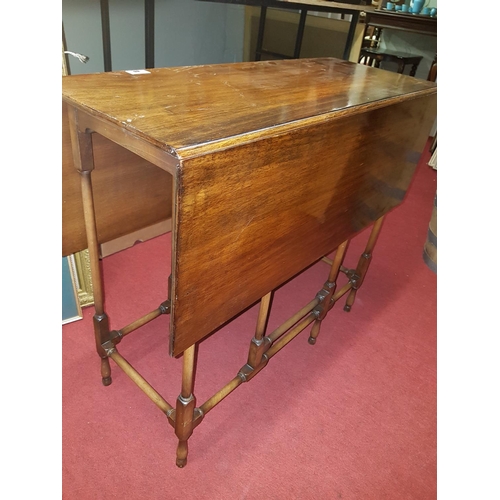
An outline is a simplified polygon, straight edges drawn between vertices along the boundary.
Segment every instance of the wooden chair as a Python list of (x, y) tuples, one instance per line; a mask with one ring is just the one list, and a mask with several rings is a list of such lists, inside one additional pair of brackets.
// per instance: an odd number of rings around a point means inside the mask
[(423, 57), (410, 54), (393, 51), (387, 51), (369, 47), (365, 47), (361, 49), (360, 54), (359, 63), (363, 62), (364, 65), (379, 67), (381, 62), (393, 62), (397, 63), (398, 67), (397, 73), (403, 73), (407, 65), (411, 65), (409, 76), (414, 76)]
[(437, 54), (436, 54), (430, 68), (427, 80), (429, 81), (436, 82), (437, 80)]

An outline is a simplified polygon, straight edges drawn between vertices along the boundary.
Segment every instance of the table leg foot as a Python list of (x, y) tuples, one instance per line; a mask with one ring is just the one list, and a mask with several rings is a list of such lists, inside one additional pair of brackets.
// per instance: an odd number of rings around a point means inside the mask
[(176, 466), (180, 468), (183, 468), (187, 463), (188, 446), (188, 442), (186, 441), (179, 441), (177, 449)]
[(112, 382), (110, 365), (108, 356), (104, 358), (101, 358), (101, 370), (102, 384), (105, 386), (109, 386)]
[(319, 333), (321, 325), (321, 320), (316, 320), (314, 323), (310, 333), (310, 335), (308, 339), (308, 343), (311, 345), (315, 345), (317, 337)]
[(344, 309), (345, 312), (350, 312), (351, 310), (351, 305), (346, 304), (343, 309)]

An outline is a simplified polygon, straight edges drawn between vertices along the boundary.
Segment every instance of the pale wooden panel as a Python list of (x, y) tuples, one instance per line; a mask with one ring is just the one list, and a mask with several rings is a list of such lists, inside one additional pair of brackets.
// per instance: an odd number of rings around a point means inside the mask
[[(172, 178), (170, 174), (98, 134), (94, 134), (93, 139), (95, 164), (96, 168), (93, 174), (94, 195), (97, 214), (97, 222), (98, 236), (101, 243), (110, 241), (141, 229), (170, 219), (172, 211)], [(62, 147), (62, 256), (69, 255), (87, 248), (80, 184), (80, 177), (73, 164), (67, 114), (67, 106), (63, 101), (62, 113), (63, 124)]]

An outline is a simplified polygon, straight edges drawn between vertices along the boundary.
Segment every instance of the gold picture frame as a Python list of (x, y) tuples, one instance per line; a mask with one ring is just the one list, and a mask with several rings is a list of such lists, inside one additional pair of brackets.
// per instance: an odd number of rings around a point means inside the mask
[(77, 286), (78, 299), (81, 307), (86, 307), (94, 304), (93, 288), (90, 261), (90, 257), (88, 249), (87, 249), (80, 252), (73, 254), (76, 268)]
[(71, 255), (63, 259), (63, 272), (62, 277), (63, 281), (62, 322), (63, 325), (83, 318), (82, 310), (77, 291), (77, 273), (74, 256)]

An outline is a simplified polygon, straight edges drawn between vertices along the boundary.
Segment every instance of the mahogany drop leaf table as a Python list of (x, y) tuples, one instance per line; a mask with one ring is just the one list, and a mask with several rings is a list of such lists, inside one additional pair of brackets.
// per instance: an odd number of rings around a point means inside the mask
[[(67, 110), (75, 177), (80, 176), (83, 209), (63, 221), (63, 241), (68, 228), (81, 224), (85, 229), (94, 289), (94, 330), (104, 386), (111, 384), (111, 358), (165, 414), (178, 439), (176, 464), (181, 468), (186, 464), (189, 437), (209, 412), (235, 389), (261, 371), (273, 356), (310, 325), (309, 344), (316, 344), (322, 320), (341, 297), (347, 295), (344, 310), (349, 311), (364, 280), (385, 214), (402, 202), (415, 170), (414, 156), (423, 150), (436, 113), (436, 83), (330, 58), (224, 64), (63, 76), (63, 100)], [(94, 196), (93, 172), (98, 173), (95, 147), (102, 138), (172, 176), (161, 192), (172, 208), (172, 256), (168, 298), (147, 315), (118, 330), (110, 330), (104, 302), (99, 249), (104, 232)], [(195, 399), (194, 378), (197, 345), (211, 333), (259, 300), (260, 306), (256, 330), (250, 341), (248, 358), (234, 378), (200, 406)], [(182, 358), (181, 390), (175, 404), (170, 404), (120, 355), (117, 346), (126, 336), (163, 314), (170, 314), (170, 355)], [(336, 249), (326, 280), (311, 301), (273, 332), (265, 331), (273, 290)], [(356, 269), (345, 269), (343, 262), (350, 238), (369, 226), (373, 227)], [(150, 174), (145, 167), (143, 178), (137, 171), (132, 184), (140, 195), (143, 212), (158, 210), (156, 198), (140, 187)], [(107, 205), (107, 224), (112, 227), (126, 226), (130, 213)], [(119, 161), (108, 166), (107, 181), (118, 187), (126, 170)], [(349, 283), (337, 288), (339, 273), (345, 273)], [(67, 243), (73, 252), (81, 249)]]

